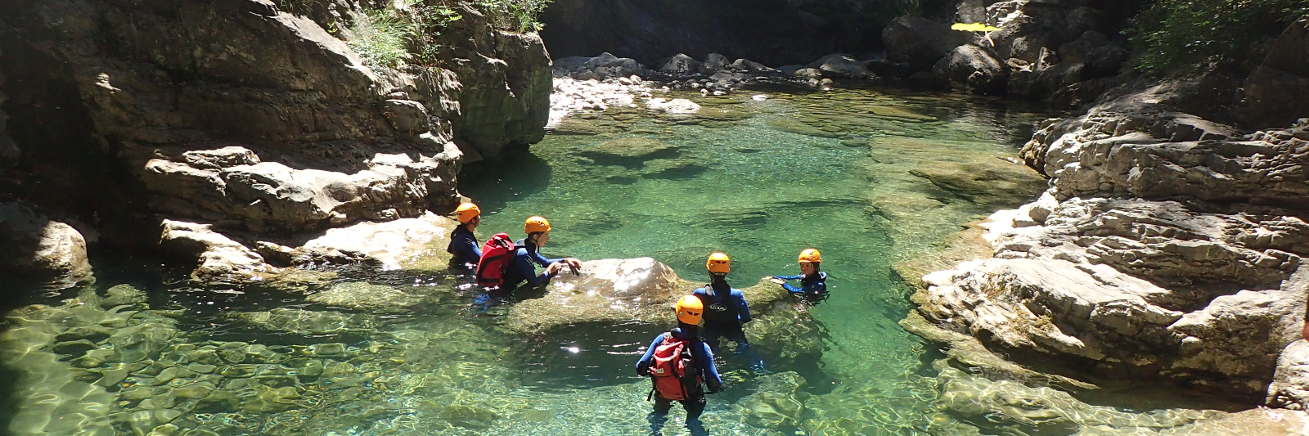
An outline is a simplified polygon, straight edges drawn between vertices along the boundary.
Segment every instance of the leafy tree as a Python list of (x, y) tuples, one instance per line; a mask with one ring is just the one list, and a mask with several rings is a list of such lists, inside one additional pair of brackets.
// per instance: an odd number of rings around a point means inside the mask
[(1150, 73), (1161, 73), (1178, 68), (1190, 68), (1212, 62), (1237, 62), (1248, 58), (1260, 43), (1274, 37), (1290, 22), (1309, 14), (1309, 0), (1157, 0), (1135, 17), (1127, 35), (1140, 54), (1135, 61), (1135, 69)]

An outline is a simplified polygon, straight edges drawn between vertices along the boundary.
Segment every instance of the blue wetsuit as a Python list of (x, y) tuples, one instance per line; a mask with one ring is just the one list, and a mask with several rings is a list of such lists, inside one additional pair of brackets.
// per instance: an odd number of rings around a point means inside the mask
[(828, 297), (827, 287), (825, 281), (827, 277), (827, 273), (821, 271), (814, 275), (808, 276), (801, 275), (773, 276), (773, 278), (785, 280), (801, 280), (801, 286), (799, 287), (786, 283), (780, 285), (791, 294), (797, 295), (812, 303), (817, 303), (824, 300)]
[(532, 286), (542, 285), (550, 280), (553, 276), (545, 273), (537, 274), (534, 264), (545, 267), (553, 263), (562, 261), (564, 259), (546, 258), (537, 251), (535, 245), (529, 245), (524, 241), (518, 241), (514, 244), (518, 247), (506, 273), (503, 288), (498, 292), (503, 296), (507, 296), (523, 282), (527, 282)]
[(454, 255), (450, 263), (451, 266), (467, 268), (470, 263), (474, 269), (480, 259), (482, 253), (478, 242), (475, 235), (460, 224), (451, 234), (451, 239), (446, 251)]
[[(722, 380), (717, 370), (712, 351), (705, 343), (698, 340), (693, 333), (687, 335), (686, 331), (694, 332), (695, 326), (680, 324), (674, 329), (667, 333), (661, 333), (653, 339), (643, 356), (636, 363), (635, 369), (638, 376), (649, 376), (649, 368), (654, 364), (653, 355), (658, 346), (663, 343), (666, 334), (670, 334), (677, 339), (691, 339), (689, 346), (693, 362), (704, 382), (708, 387), (710, 392), (718, 392), (722, 387)], [(706, 401), (699, 382), (691, 392), (687, 392), (687, 400), (678, 400), (687, 412), (687, 421), (694, 421), (703, 411)], [(665, 414), (671, 406), (671, 401), (655, 395), (655, 414)]]
[(725, 281), (694, 290), (693, 294), (701, 300), (705, 309), (703, 335), (705, 341), (713, 350), (718, 350), (720, 336), (738, 342), (738, 352), (746, 350), (749, 345), (744, 335), (742, 325), (752, 320), (749, 310), (748, 305), (741, 291), (730, 287)]

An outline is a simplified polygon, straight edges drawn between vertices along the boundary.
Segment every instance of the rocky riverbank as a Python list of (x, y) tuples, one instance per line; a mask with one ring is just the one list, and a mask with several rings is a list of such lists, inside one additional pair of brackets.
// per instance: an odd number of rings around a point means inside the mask
[[(498, 155), (541, 139), (549, 112), (550, 60), (538, 36), (499, 29), (471, 4), (453, 4), (461, 18), (450, 22), (436, 63), (411, 62), (390, 66), (359, 54), (376, 41), (363, 30), (392, 4), (366, 1), (310, 3), (246, 0), (220, 3), (18, 2), (0, 22), (5, 57), (26, 60), (0, 66), (6, 117), (0, 115), (0, 183), (8, 209), (30, 209), (73, 226), (45, 226), (101, 236), (87, 239), (93, 246), (127, 248), (167, 257), (171, 263), (199, 266), (191, 276), (201, 283), (238, 284), (264, 280), (290, 266), (367, 260), (395, 267), (395, 253), (444, 237), (453, 222), (438, 216), (457, 204), (456, 179), (462, 163)], [(41, 269), (79, 282), (81, 268), (52, 262)], [(7, 271), (35, 273), (33, 263), (21, 256)], [(2, 220), (8, 228), (34, 227), (6, 212)], [(398, 8), (390, 14), (419, 13)]]
[[(1309, 194), (1309, 121), (1301, 119), (1279, 127), (1245, 130), (1237, 126), (1284, 122), (1304, 112), (1281, 99), (1265, 97), (1231, 101), (1213, 88), (1264, 89), (1272, 85), (1261, 77), (1279, 76), (1283, 94), (1304, 95), (1304, 63), (1287, 63), (1288, 58), (1304, 59), (1309, 21), (1302, 20), (1288, 27), (1249, 78), (1213, 74), (1130, 83), (1115, 89), (1082, 116), (1045, 122), (1021, 152), (1028, 164), (1050, 178), (1050, 189), (1039, 199), (1017, 209), (997, 212), (985, 223), (986, 233), (961, 244), (983, 244), (985, 255), (924, 276), (914, 299), (919, 308), (904, 324), (912, 331), (949, 344), (947, 352), (958, 365), (977, 365), (1000, 376), (1079, 391), (1126, 380), (1175, 386), (1255, 404), (1304, 411), (1304, 326), (1309, 276), (1303, 265), (1309, 234), (1304, 200)], [(1013, 367), (985, 355), (1000, 354), (1024, 366)], [(1242, 107), (1240, 112), (1223, 114), (1222, 107)], [(951, 340), (948, 331), (967, 334)]]

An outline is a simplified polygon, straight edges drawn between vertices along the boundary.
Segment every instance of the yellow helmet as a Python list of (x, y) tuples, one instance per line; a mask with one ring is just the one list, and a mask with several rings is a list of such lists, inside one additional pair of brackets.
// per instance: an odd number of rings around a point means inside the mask
[(550, 223), (546, 218), (539, 216), (533, 216), (526, 219), (524, 226), (524, 232), (527, 234), (549, 232), (552, 228)]
[(715, 252), (710, 254), (706, 262), (706, 268), (710, 273), (719, 274), (726, 274), (730, 272), (730, 258), (727, 254), (720, 252)]
[(457, 218), (460, 223), (467, 223), (479, 216), (481, 212), (479, 207), (473, 203), (462, 203), (457, 207), (456, 212)]
[(678, 300), (674, 306), (678, 321), (683, 323), (693, 325), (697, 325), (701, 322), (703, 313), (703, 303), (699, 298), (693, 295), (685, 295)]
[(808, 248), (803, 250), (798, 257), (798, 263), (822, 263), (821, 254), (817, 249), (812, 248)]

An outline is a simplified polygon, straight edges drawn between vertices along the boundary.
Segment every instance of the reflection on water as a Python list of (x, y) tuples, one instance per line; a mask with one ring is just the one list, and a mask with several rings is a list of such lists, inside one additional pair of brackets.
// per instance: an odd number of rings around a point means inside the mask
[[(653, 256), (692, 281), (704, 281), (703, 257), (712, 250), (729, 251), (736, 263), (729, 281), (743, 289), (765, 275), (799, 273), (793, 259), (802, 248), (822, 248), (833, 296), (805, 317), (762, 319), (755, 345), (771, 365), (767, 374), (752, 373), (730, 352), (722, 359), (728, 390), (710, 397), (703, 425), (712, 434), (903, 434), (975, 432), (986, 423), (960, 423), (939, 411), (940, 380), (931, 348), (896, 325), (911, 305), (889, 265), (934, 249), (962, 223), (1034, 196), (1045, 184), (1030, 171), (1007, 161), (1038, 115), (962, 97), (837, 91), (754, 101), (744, 95), (699, 99), (706, 109), (699, 116), (673, 116), (621, 111), (572, 117), (526, 155), (467, 173), (461, 191), (479, 202), (485, 214), (480, 236), (503, 231), (519, 236), (523, 217), (547, 215), (556, 227), (547, 253), (588, 258)], [(633, 434), (649, 432), (649, 382), (633, 375), (632, 364), (650, 338), (668, 326), (639, 324), (573, 326), (540, 338), (512, 335), (500, 326), (503, 316), (471, 310), (472, 291), (444, 272), (412, 270), (359, 276), (350, 274), (312, 296), (265, 291), (223, 294), (165, 285), (157, 272), (132, 265), (120, 276), (98, 270), (100, 284), (10, 312), (0, 343), (4, 366), (8, 407), (0, 420), (12, 434), (536, 434)], [(685, 432), (676, 407), (665, 434)]]

